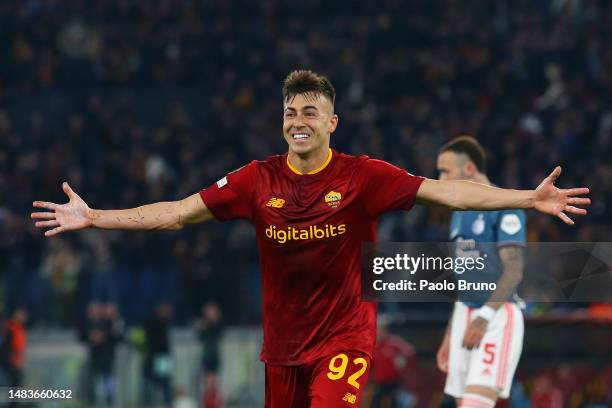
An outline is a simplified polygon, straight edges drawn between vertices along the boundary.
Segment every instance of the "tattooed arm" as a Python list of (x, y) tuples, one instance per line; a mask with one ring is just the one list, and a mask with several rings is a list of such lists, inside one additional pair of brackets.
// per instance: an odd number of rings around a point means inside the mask
[(489, 301), (484, 305), (491, 307), (496, 310), (503, 305), (504, 301), (509, 301), (518, 285), (521, 283), (523, 276), (524, 262), (523, 247), (516, 245), (507, 245), (499, 248), (499, 255), (503, 264), (504, 271), (497, 282), (495, 291), (492, 294)]
[(33, 207), (45, 209), (49, 211), (32, 213), (31, 218), (39, 220), (34, 225), (39, 228), (52, 228), (45, 232), (45, 236), (53, 236), (66, 231), (82, 229), (92, 227), (104, 229), (143, 230), (178, 230), (188, 224), (203, 222), (212, 218), (212, 214), (197, 193), (182, 200), (169, 202), (160, 202), (129, 209), (115, 210), (103, 210), (91, 209), (70, 187), (67, 183), (63, 183), (63, 189), (70, 201), (65, 204), (37, 201), (33, 203)]
[[(509, 245), (499, 248), (499, 254), (503, 264), (504, 270), (502, 275), (497, 282), (496, 288), (489, 299), (484, 306), (496, 311), (507, 301), (509, 301), (516, 288), (520, 283), (523, 277), (523, 247), (516, 245)], [(469, 349), (477, 348), (482, 340), (486, 331), (489, 321), (481, 317), (476, 317), (470, 324), (466, 330), (463, 341), (463, 346)]]

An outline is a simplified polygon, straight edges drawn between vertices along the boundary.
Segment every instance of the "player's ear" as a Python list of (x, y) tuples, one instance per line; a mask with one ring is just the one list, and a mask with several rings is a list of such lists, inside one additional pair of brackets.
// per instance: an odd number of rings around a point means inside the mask
[(476, 166), (472, 161), (468, 160), (465, 164), (465, 174), (470, 177), (474, 176), (476, 174), (477, 170)]
[(337, 127), (339, 119), (337, 114), (332, 114), (329, 120), (330, 120), (330, 122), (329, 133), (333, 133)]

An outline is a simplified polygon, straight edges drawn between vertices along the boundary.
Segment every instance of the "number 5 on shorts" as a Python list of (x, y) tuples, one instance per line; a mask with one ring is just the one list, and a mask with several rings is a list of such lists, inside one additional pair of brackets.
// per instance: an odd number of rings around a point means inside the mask
[[(342, 352), (331, 359), (329, 365), (329, 371), (326, 376), (331, 380), (338, 380), (344, 377), (349, 361), (349, 357)], [(367, 368), (367, 360), (360, 357), (353, 360), (353, 365), (362, 367), (347, 378), (347, 383), (358, 389), (360, 388), (360, 384), (356, 381), (364, 374)]]

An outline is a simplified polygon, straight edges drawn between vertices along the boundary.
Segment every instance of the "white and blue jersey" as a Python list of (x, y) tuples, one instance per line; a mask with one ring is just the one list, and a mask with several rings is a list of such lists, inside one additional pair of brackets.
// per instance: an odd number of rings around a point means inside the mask
[[(463, 348), (463, 340), (466, 330), (477, 315), (473, 310), (482, 306), (492, 296), (490, 291), (477, 292), (472, 290), (459, 294), (459, 301), (454, 308), (449, 339), (449, 349), (448, 372), (444, 392), (456, 398), (463, 398), (467, 387), (476, 385), (492, 389), (502, 398), (509, 398), (513, 378), (521, 353), (524, 334), (524, 321), (519, 306), (510, 300), (516, 300), (516, 295), (497, 309), (488, 324), (480, 345), (474, 349)], [(457, 256), (486, 256), (485, 267), (482, 271), (466, 271), (460, 275), (460, 279), (475, 283), (485, 282), (490, 283), (499, 281), (504, 269), (499, 255), (498, 248), (505, 245), (524, 245), (526, 241), (526, 222), (524, 210), (503, 210), (501, 211), (458, 211), (453, 213), (450, 228), (450, 239), (457, 244)]]
[[(458, 244), (464, 243), (467, 247), (474, 243), (477, 248), (479, 243), (491, 243), (488, 245), (479, 247), (481, 253), (477, 256), (486, 256), (486, 268), (482, 271), (477, 272), (473, 271), (464, 273), (460, 278), (470, 282), (497, 282), (503, 273), (503, 266), (497, 248), (507, 245), (526, 245), (526, 219), (524, 210), (515, 210), (485, 211), (453, 211), (450, 227), (450, 240)], [(471, 292), (468, 300), (462, 300), (467, 305), (474, 308), (482, 306), (490, 296), (490, 292), (485, 291), (481, 293)]]

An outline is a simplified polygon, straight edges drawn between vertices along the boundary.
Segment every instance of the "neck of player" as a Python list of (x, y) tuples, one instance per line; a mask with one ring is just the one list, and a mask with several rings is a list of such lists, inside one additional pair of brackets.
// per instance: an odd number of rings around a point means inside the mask
[(303, 154), (299, 154), (289, 149), (288, 157), (287, 159), (290, 165), (301, 174), (307, 174), (321, 170), (330, 159), (331, 151), (329, 146), (322, 146), (322, 148)]
[(487, 185), (491, 185), (491, 183), (487, 176), (484, 174), (480, 173), (476, 173), (471, 179), (471, 181), (478, 183)]

